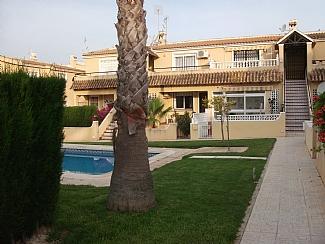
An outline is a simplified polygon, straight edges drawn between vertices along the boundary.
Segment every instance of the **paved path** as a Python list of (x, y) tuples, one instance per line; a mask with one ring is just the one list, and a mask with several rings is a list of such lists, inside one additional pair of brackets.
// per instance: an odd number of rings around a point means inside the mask
[(325, 244), (325, 188), (318, 176), (316, 169), (305, 148), (303, 137), (287, 137), (278, 139), (270, 159), (260, 191), (258, 195), (241, 242), (243, 244), (288, 243), (294, 244), (299, 243)]

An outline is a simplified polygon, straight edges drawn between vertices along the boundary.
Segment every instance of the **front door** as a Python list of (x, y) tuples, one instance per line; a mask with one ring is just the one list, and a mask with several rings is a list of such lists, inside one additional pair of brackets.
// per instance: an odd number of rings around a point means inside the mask
[(285, 68), (286, 80), (304, 80), (305, 78), (305, 74), (307, 63), (307, 55), (306, 44), (301, 44), (297, 45), (291, 44), (285, 44)]
[(205, 111), (204, 103), (203, 101), (206, 99), (207, 99), (208, 95), (208, 93), (207, 92), (199, 92), (199, 113), (204, 113)]

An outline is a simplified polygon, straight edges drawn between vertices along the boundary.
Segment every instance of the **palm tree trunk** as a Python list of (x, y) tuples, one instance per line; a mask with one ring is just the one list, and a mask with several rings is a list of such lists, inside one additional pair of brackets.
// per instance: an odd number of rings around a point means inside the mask
[(153, 189), (153, 182), (149, 166), (148, 155), (148, 145), (145, 132), (148, 97), (148, 76), (146, 68), (147, 49), (146, 45), (147, 39), (147, 31), (145, 19), (146, 12), (143, 9), (143, 0), (117, 0), (118, 10), (118, 22), (116, 25), (119, 43), (117, 47), (119, 64), (118, 73), (117, 99), (115, 106), (117, 111), (118, 127), (118, 131), (116, 139), (115, 161), (108, 199), (107, 206), (109, 210), (127, 212), (144, 212), (155, 206), (155, 199)]

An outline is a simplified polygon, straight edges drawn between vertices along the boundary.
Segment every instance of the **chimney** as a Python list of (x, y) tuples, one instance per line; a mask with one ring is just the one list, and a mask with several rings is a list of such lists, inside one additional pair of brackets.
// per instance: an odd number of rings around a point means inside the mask
[(289, 30), (297, 29), (298, 22), (297, 19), (293, 19), (289, 21)]
[(77, 62), (77, 57), (73, 55), (70, 55), (70, 59), (69, 63), (70, 67), (75, 68), (76, 68)]
[(30, 60), (34, 61), (38, 61), (37, 54), (38, 53), (32, 52), (30, 54)]
[(167, 43), (167, 33), (163, 31), (160, 31), (158, 34), (157, 38), (156, 39), (156, 44), (159, 45), (163, 45)]

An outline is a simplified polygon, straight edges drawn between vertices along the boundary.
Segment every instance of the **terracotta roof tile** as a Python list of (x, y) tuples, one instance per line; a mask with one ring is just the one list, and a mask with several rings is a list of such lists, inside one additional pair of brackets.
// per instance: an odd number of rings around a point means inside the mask
[[(281, 82), (283, 79), (283, 73), (274, 69), (268, 69), (270, 70), (247, 71), (242, 71), (206, 72), (198, 71), (179, 73), (157, 73), (149, 75), (149, 87), (172, 86), (197, 86), (216, 85), (239, 84), (266, 83), (272, 83)], [(75, 90), (107, 89), (112, 88), (116, 88), (117, 78), (116, 76), (96, 76), (91, 77), (78, 77), (75, 79), (71, 88)]]
[[(260, 43), (277, 42), (285, 35), (281, 34), (274, 34), (272, 35), (255, 36), (249, 37), (226, 38), (218, 39), (205, 40), (195, 41), (189, 41), (170, 43), (163, 45), (149, 46), (153, 51), (166, 49), (183, 48), (199, 47), (212, 46), (225, 45), (244, 44)], [(117, 52), (115, 48), (106, 48), (108, 49), (103, 49), (82, 54), (84, 56), (100, 55), (111, 54), (116, 54)], [(310, 32), (304, 33), (313, 39), (325, 39), (325, 32), (319, 31), (317, 32)]]
[(63, 65), (54, 64), (37, 61), (31, 60), (21, 60), (22, 64), (26, 65), (30, 65), (46, 67), (51, 67), (57, 69), (61, 71), (73, 71), (77, 73), (82, 73), (85, 71), (83, 70), (78, 69)]
[(312, 82), (321, 82), (325, 81), (325, 68), (315, 68), (317, 69), (313, 69), (308, 75), (308, 80)]

